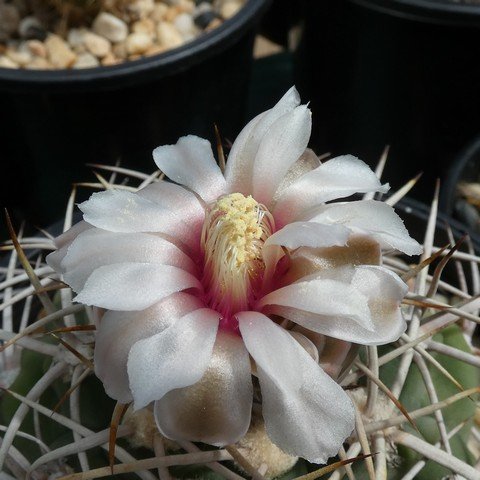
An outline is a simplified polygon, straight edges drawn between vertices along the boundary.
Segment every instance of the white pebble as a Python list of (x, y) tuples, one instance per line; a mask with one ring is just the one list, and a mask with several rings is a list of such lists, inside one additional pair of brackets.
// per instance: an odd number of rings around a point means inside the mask
[(129, 11), (133, 13), (137, 18), (144, 18), (151, 14), (154, 10), (155, 6), (154, 0), (134, 0), (130, 2), (128, 7)]
[(145, 53), (148, 49), (152, 46), (153, 42), (151, 38), (148, 34), (142, 33), (132, 33), (127, 37), (126, 44), (127, 51), (130, 55), (141, 54)]
[(0, 68), (18, 68), (18, 64), (17, 64), (11, 60), (11, 59), (6, 56), (2, 55), (0, 55)]
[(174, 48), (179, 46), (183, 44), (183, 39), (181, 35), (175, 27), (175, 26), (169, 23), (165, 22), (160, 22), (157, 27), (157, 37), (160, 44), (161, 45), (168, 48)]
[(99, 66), (100, 63), (96, 56), (90, 53), (86, 52), (87, 53), (80, 54), (77, 59), (74, 65), (73, 64), (73, 68), (77, 69), (86, 68), (93, 68)]
[(45, 46), (47, 50), (48, 57), (52, 65), (57, 68), (67, 68), (72, 66), (76, 59), (76, 55), (70, 48), (66, 42), (60, 37), (54, 34), (50, 34), (45, 42)]
[(89, 31), (83, 28), (79, 29), (73, 28), (74, 29), (70, 29), (67, 35), (67, 40), (70, 46), (73, 48), (84, 46), (85, 36), (88, 32)]
[(28, 64), (32, 60), (32, 56), (30, 52), (26, 48), (22, 49), (14, 49), (8, 48), (5, 53), (12, 61), (21, 66), (24, 66)]
[(96, 57), (101, 58), (105, 56), (111, 52), (111, 45), (110, 41), (103, 37), (91, 32), (87, 32), (85, 35), (84, 43), (87, 48), (89, 52), (96, 56)]
[(162, 3), (157, 3), (154, 5), (154, 9), (151, 14), (150, 17), (153, 21), (159, 23), (157, 22), (163, 21), (168, 10), (168, 6), (166, 4)]
[(195, 25), (191, 15), (187, 13), (182, 13), (177, 16), (174, 21), (174, 24), (176, 28), (184, 37), (192, 34), (195, 30)]
[(96, 18), (93, 23), (92, 28), (93, 32), (113, 42), (120, 42), (126, 40), (128, 33), (128, 26), (123, 20), (107, 12), (101, 12)]
[(44, 70), (51, 69), (52, 65), (44, 58), (40, 57), (34, 57), (32, 61), (27, 65), (25, 67), (26, 69), (33, 70)]
[(132, 32), (135, 33), (141, 33), (146, 34), (153, 38), (155, 37), (155, 24), (152, 19), (146, 18), (135, 22), (131, 27)]

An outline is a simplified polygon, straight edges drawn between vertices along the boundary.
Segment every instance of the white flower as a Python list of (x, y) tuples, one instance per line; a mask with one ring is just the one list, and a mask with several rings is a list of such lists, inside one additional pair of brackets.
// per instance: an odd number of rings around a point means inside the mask
[[(109, 395), (122, 403), (133, 402), (136, 410), (154, 402), (155, 422), (166, 437), (224, 445), (237, 441), (249, 428), (252, 404), (251, 358), (261, 387), (263, 415), (269, 437), (284, 451), (321, 464), (337, 452), (354, 427), (354, 412), (349, 398), (305, 350), (321, 335), (370, 346), (395, 341), (406, 328), (399, 305), (408, 288), (395, 274), (381, 266), (381, 248), (396, 249), (411, 255), (421, 251), (391, 207), (377, 200), (325, 203), (360, 192), (387, 191), (367, 165), (352, 156), (337, 157), (322, 164), (307, 148), (311, 126), (311, 114), (306, 106), (300, 106), (297, 92), (293, 87), (272, 109), (257, 116), (242, 131), (231, 148), (224, 176), (215, 161), (209, 142), (194, 136), (182, 137), (176, 145), (159, 147), (152, 153), (157, 166), (176, 184), (162, 181), (134, 193), (115, 189), (96, 194), (80, 205), (85, 220), (57, 239), (58, 250), (47, 259), (77, 294), (76, 301), (107, 309), (98, 327), (95, 351), (95, 370)], [(283, 327), (296, 325), (294, 334)]]

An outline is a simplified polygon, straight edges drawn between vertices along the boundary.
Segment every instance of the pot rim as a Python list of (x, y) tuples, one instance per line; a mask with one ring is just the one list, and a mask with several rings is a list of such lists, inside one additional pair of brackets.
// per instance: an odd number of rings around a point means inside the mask
[(352, 2), (381, 13), (393, 15), (397, 17), (431, 23), (447, 25), (480, 25), (480, 5), (471, 5), (463, 3), (456, 3), (452, 0), (351, 0)]
[(31, 88), (37, 85), (61, 86), (86, 86), (92, 82), (111, 82), (118, 86), (118, 82), (124, 84), (131, 77), (144, 74), (153, 69), (162, 74), (167, 76), (195, 65), (201, 61), (225, 50), (239, 39), (250, 26), (260, 20), (260, 16), (272, 0), (247, 0), (238, 13), (213, 30), (202, 34), (194, 40), (181, 46), (156, 55), (141, 58), (137, 60), (129, 60), (117, 65), (79, 69), (35, 70), (0, 68), (0, 81), (16, 87), (22, 86)]

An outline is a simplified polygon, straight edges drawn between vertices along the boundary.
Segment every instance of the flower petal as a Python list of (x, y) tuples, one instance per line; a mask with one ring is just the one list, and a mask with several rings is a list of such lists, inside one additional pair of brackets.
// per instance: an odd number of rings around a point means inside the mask
[(341, 203), (328, 204), (313, 210), (308, 216), (308, 220), (326, 224), (341, 224), (349, 228), (354, 232), (367, 233), (377, 240), (383, 248), (393, 248), (403, 252), (409, 255), (416, 255), (422, 253), (422, 248), (419, 243), (410, 237), (401, 219), (395, 212), (392, 207), (383, 202), (371, 200), (365, 201), (357, 201)]
[(165, 181), (160, 181), (149, 185), (137, 192), (138, 195), (155, 203), (163, 209), (172, 210), (177, 216), (190, 225), (199, 224), (203, 223), (205, 215), (205, 210), (199, 199), (194, 193), (179, 185)]
[(376, 338), (376, 342), (389, 343), (397, 340), (406, 331), (406, 323), (401, 312), (400, 304), (408, 291), (408, 286), (402, 281), (398, 275), (384, 267), (379, 266), (363, 265), (356, 268), (352, 281), (352, 285), (369, 298), (369, 306), (372, 318), (375, 325)]
[[(330, 328), (342, 330), (351, 324), (359, 324), (363, 329), (372, 330), (373, 326), (370, 316), (367, 297), (356, 288), (344, 281), (328, 279), (315, 279), (313, 280), (303, 281), (283, 287), (268, 294), (259, 301), (256, 307), (260, 309), (268, 306), (267, 311), (275, 313), (279, 311), (283, 312), (284, 308), (277, 308), (277, 306), (284, 307), (294, 311), (298, 309), (307, 317), (310, 312), (315, 320), (314, 326), (316, 326), (317, 317), (332, 319), (327, 323)], [(325, 327), (312, 328), (303, 321), (298, 323), (317, 332), (329, 335), (329, 331), (321, 331)]]
[(217, 336), (210, 363), (201, 380), (191, 386), (170, 391), (161, 399), (156, 401), (154, 409), (158, 427), (162, 434), (171, 439), (197, 441), (218, 446), (233, 444), (247, 432), (250, 421), (253, 392), (252, 387), (249, 356), (241, 338), (237, 335), (219, 331)]
[(70, 245), (80, 233), (91, 228), (93, 226), (82, 220), (73, 226), (71, 228), (54, 239), (54, 243), (57, 248), (58, 249), (47, 255), (46, 260), (47, 264), (57, 272), (61, 272), (61, 267), (60, 265), (67, 252)]
[(209, 141), (193, 135), (190, 135), (180, 138), (176, 144), (157, 147), (153, 152), (153, 158), (158, 167), (173, 181), (189, 188), (198, 194), (207, 203), (211, 202), (221, 195), (225, 193), (225, 180), (220, 169), (216, 163)]
[(368, 165), (352, 155), (339, 156), (324, 163), (317, 168), (307, 173), (301, 177), (282, 193), (273, 212), (275, 217), (281, 217), (281, 224), (290, 223), (308, 209), (331, 200), (349, 196), (355, 193), (378, 192), (387, 193), (389, 188), (388, 184), (382, 186), (378, 178)]
[(276, 202), (280, 198), (284, 191), (298, 179), (307, 173), (322, 165), (320, 160), (313, 150), (307, 148), (293, 165), (289, 169), (285, 175), (274, 196), (273, 201)]
[(349, 236), (348, 242), (346, 246), (337, 246), (322, 248), (301, 247), (290, 254), (290, 264), (289, 269), (281, 281), (281, 286), (290, 284), (304, 277), (317, 274), (323, 275), (327, 272), (337, 272), (340, 267), (353, 266), (367, 264), (377, 265), (381, 263), (381, 253), (380, 246), (377, 241), (372, 238), (365, 235), (354, 235)]
[(191, 274), (176, 267), (165, 265), (138, 263), (119, 263), (101, 266), (94, 271), (87, 280), (83, 289), (73, 300), (87, 305), (93, 305), (107, 309), (133, 311), (145, 309), (173, 293), (191, 288), (202, 289), (199, 281)]
[(174, 389), (189, 386), (199, 381), (208, 367), (216, 337), (219, 321), (219, 314), (211, 309), (204, 308), (192, 312), (184, 316), (167, 329), (160, 333), (139, 341), (131, 348), (128, 359), (128, 373), (131, 389), (134, 399), (134, 405), (135, 411), (144, 407), (153, 401), (161, 399), (164, 395)]
[(264, 245), (266, 248), (270, 245), (279, 245), (284, 246), (290, 249), (295, 249), (303, 246), (316, 248), (336, 246), (342, 246), (347, 243), (349, 232), (347, 228), (340, 225), (325, 225), (314, 222), (295, 222), (285, 226), (268, 238)]
[(286, 332), (263, 315), (256, 312), (242, 312), (237, 315), (242, 336), (248, 350), (256, 362), (263, 400), (263, 414), (268, 435), (285, 452), (303, 457), (312, 462), (325, 464), (328, 458), (337, 454), (343, 442), (350, 434), (354, 427), (354, 410), (349, 398), (338, 384), (328, 377), (302, 347)]
[(100, 322), (96, 332), (94, 357), (95, 373), (103, 383), (107, 394), (121, 403), (130, 403), (133, 399), (128, 381), (127, 364), (128, 356), (132, 346), (138, 341), (161, 332), (183, 316), (202, 307), (201, 301), (192, 295), (181, 292), (172, 295), (144, 310), (136, 312), (127, 311), (107, 311)]
[[(264, 311), (286, 318), (310, 330), (332, 337), (346, 341), (366, 345), (381, 345), (398, 340), (399, 336), (405, 331), (406, 327), (399, 305), (407, 290), (405, 283), (395, 274), (383, 267), (377, 266), (358, 266), (354, 270), (348, 290), (345, 286), (336, 292), (331, 292), (330, 306), (332, 313), (320, 313), (320, 308), (315, 309), (310, 305), (329, 291), (322, 286), (322, 292), (311, 293), (315, 298), (312, 302), (302, 305), (300, 301), (288, 301), (291, 296), (295, 297), (294, 286), (307, 282), (301, 282), (291, 285), (290, 297), (284, 298), (277, 299), (282, 293), (283, 288), (265, 297), (272, 305), (267, 306)], [(343, 300), (345, 309), (352, 308), (350, 289), (367, 301), (368, 309), (368, 318), (363, 318), (360, 322), (355, 316), (344, 313), (340, 304)], [(328, 306), (324, 305), (322, 310), (327, 311)], [(340, 299), (342, 291), (346, 298)]]
[(71, 244), (66, 255), (61, 264), (65, 282), (71, 286), (74, 291), (79, 292), (84, 286), (91, 273), (100, 265), (129, 262), (159, 264), (175, 266), (192, 274), (196, 274), (196, 267), (190, 258), (177, 247), (163, 238), (154, 235), (142, 233), (116, 233), (94, 228), (81, 233)]
[(277, 189), (291, 166), (295, 163), (305, 150), (309, 141), (311, 130), (311, 113), (307, 106), (302, 105), (285, 114), (274, 122), (260, 143), (253, 167), (253, 196), (258, 202), (269, 206)]
[(225, 176), (227, 184), (227, 190), (230, 194), (237, 192), (247, 195), (252, 193), (253, 164), (260, 144), (267, 131), (276, 120), (286, 113), (291, 111), (300, 104), (300, 96), (294, 86), (287, 92), (273, 108), (267, 111), (262, 113), (249, 122), (240, 133), (232, 146), (228, 159), (225, 172)]
[(296, 222), (287, 225), (269, 237), (264, 245), (262, 254), (265, 265), (265, 270), (264, 279), (265, 285), (270, 284), (278, 262), (285, 253), (277, 246), (283, 246), (293, 250), (303, 246), (319, 248), (320, 247), (329, 247), (335, 245), (344, 245), (347, 241), (349, 233), (348, 229), (340, 225), (324, 225), (313, 222)]
[(180, 240), (192, 248), (198, 248), (198, 237), (192, 233), (192, 227), (176, 214), (175, 210), (170, 208), (162, 208), (155, 202), (139, 194), (121, 190), (108, 190), (103, 192), (94, 193), (88, 200), (79, 205), (80, 210), (84, 213), (84, 220), (97, 227), (108, 231), (128, 233), (137, 232), (157, 232)]

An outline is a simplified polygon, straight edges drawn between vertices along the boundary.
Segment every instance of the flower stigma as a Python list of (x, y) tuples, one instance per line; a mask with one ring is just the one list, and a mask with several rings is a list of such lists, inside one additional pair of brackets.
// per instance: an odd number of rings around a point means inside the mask
[(248, 310), (260, 295), (259, 291), (265, 267), (262, 255), (262, 247), (269, 236), (274, 232), (274, 218), (264, 205), (260, 204), (251, 196), (247, 197), (240, 193), (233, 193), (221, 197), (211, 205), (204, 222), (201, 239), (201, 245), (204, 255), (203, 284), (205, 288), (207, 304), (222, 314), (221, 327), (236, 331), (237, 323), (233, 316), (237, 312)]

